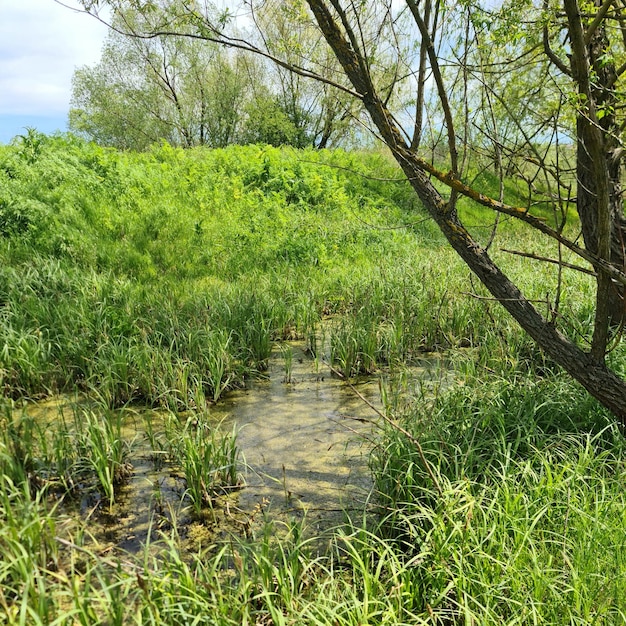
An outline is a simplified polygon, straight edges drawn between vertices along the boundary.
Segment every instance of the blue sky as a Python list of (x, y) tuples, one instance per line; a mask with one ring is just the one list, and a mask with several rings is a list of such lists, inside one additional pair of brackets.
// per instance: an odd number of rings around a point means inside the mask
[[(106, 28), (88, 15), (76, 13), (52, 0), (0, 0), (0, 143), (8, 143), (14, 136), (24, 133), (24, 127), (33, 127), (47, 133), (66, 129), (71, 91), (71, 80), (75, 67), (97, 63), (106, 33)], [(68, 0), (67, 4), (76, 5), (76, 1)]]

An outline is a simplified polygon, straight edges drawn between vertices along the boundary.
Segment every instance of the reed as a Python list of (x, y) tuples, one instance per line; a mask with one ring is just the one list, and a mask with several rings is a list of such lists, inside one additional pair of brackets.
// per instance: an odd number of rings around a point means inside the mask
[(196, 514), (200, 515), (203, 508), (212, 506), (217, 496), (228, 492), (237, 487), (239, 483), (238, 470), (238, 451), (236, 443), (236, 432), (224, 433), (220, 431), (219, 425), (212, 421), (206, 412), (194, 412), (181, 423), (176, 416), (172, 415), (168, 422), (170, 454), (170, 461), (181, 468), (186, 484), (186, 492)]
[(280, 349), (283, 360), (284, 372), (283, 382), (288, 383), (293, 382), (292, 378), (293, 362), (293, 351), (292, 347), (287, 344), (281, 344)]
[(124, 439), (122, 432), (122, 414), (118, 411), (98, 411), (89, 408), (84, 409), (77, 409), (76, 420), (80, 425), (76, 435), (78, 446), (85, 453), (85, 460), (92, 470), (96, 478), (98, 487), (107, 502), (111, 511), (115, 501), (116, 488), (126, 480), (132, 471), (132, 465), (128, 462), (130, 443)]
[[(432, 615), (433, 621), (451, 619), (468, 623), (529, 623), (540, 618), (557, 624), (591, 619), (592, 613), (610, 621), (624, 610), (622, 599), (610, 582), (611, 573), (624, 567), (620, 548), (592, 553), (584, 547), (592, 535), (601, 542), (619, 532), (622, 524), (616, 516), (623, 499), (617, 488), (621, 472), (615, 470), (624, 451), (624, 440), (606, 414), (578, 390), (560, 380), (536, 381), (528, 377), (512, 385), (501, 379), (449, 391), (423, 410), (417, 404), (403, 422), (418, 440), (444, 491), (437, 493), (412, 443), (397, 432), (390, 432), (386, 444), (372, 457), (382, 511), (382, 534), (397, 542), (406, 558), (419, 560), (424, 615)], [(569, 584), (576, 575), (577, 585)]]

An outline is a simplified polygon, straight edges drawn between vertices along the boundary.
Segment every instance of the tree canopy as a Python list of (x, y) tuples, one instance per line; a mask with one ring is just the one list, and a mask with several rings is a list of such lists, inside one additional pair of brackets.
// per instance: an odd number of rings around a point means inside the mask
[[(153, 143), (164, 140), (173, 145), (187, 147), (202, 145), (221, 147), (234, 143), (262, 143), (282, 145), (327, 147), (346, 140), (354, 130), (354, 120), (364, 108), (340, 90), (327, 84), (306, 80), (256, 54), (237, 48), (226, 48), (195, 35), (194, 24), (183, 18), (184, 3), (164, 3), (159, 6), (124, 2), (117, 6), (111, 20), (111, 28), (98, 64), (77, 69), (74, 75), (70, 120), (70, 129), (104, 145), (127, 149), (143, 150)], [(312, 23), (300, 19), (305, 6), (271, 2), (249, 23), (248, 36), (269, 53), (286, 55), (290, 63), (297, 63), (305, 52), (327, 71), (337, 62)], [(224, 26), (232, 21), (231, 16), (208, 8), (206, 14)], [(174, 33), (144, 37), (159, 28), (175, 27)]]

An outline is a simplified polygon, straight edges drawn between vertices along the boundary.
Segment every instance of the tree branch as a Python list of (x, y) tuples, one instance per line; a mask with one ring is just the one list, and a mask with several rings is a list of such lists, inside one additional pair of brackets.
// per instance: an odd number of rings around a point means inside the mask
[(536, 260), (556, 265), (570, 269), (595, 277), (597, 276), (596, 272), (580, 266), (564, 262), (560, 260), (529, 253), (502, 248), (501, 251), (513, 255)]
[(590, 25), (586, 29), (584, 37), (584, 41), (587, 46), (590, 44), (593, 37), (598, 28), (602, 23), (606, 15), (613, 4), (616, 0), (605, 0), (599, 9), (594, 19)]
[(421, 15), (416, 0), (406, 0), (422, 37), (422, 45), (425, 45), (434, 79), (437, 87), (438, 95), (442, 108), (446, 125), (448, 138), (448, 147), (451, 163), (451, 168), (454, 173), (458, 175), (458, 158), (454, 125), (452, 114), (439, 64), (431, 36), (428, 30), (428, 27)]
[(61, 5), (76, 12), (86, 13), (118, 34), (141, 39), (153, 39), (161, 37), (183, 37), (211, 42), (228, 47), (249, 52), (267, 59), (288, 70), (302, 76), (334, 87), (347, 94), (360, 100), (364, 99), (363, 94), (350, 89), (344, 85), (298, 65), (290, 63), (245, 41), (235, 37), (230, 37), (213, 26), (200, 16), (196, 15), (212, 35), (208, 33), (194, 33), (164, 29), (158, 29), (145, 34), (132, 31), (124, 31), (117, 28), (111, 23), (92, 11), (80, 10), (65, 4), (59, 0), (53, 0)]
[[(571, 70), (558, 56), (552, 49), (550, 45), (548, 25), (545, 23), (542, 30), (543, 46), (545, 53), (548, 58), (560, 71), (569, 76), (571, 76)], [(548, 0), (544, 0), (543, 6), (546, 13), (548, 12)]]

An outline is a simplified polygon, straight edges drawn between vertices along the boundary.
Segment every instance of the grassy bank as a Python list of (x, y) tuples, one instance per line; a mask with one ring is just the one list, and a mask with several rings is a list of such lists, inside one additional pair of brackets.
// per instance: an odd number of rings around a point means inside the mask
[(180, 550), (177, 525), (164, 533), (155, 531), (154, 542), (138, 557), (111, 556), (93, 547), (81, 529), (68, 527), (66, 519), (51, 506), (42, 489), (6, 470), (14, 457), (4, 441), (0, 509), (4, 522), (0, 534), (3, 556), (0, 572), (0, 611), (6, 623), (117, 624), (448, 624), (620, 624), (626, 617), (625, 572), (624, 439), (603, 411), (567, 382), (556, 377), (539, 381), (527, 376), (513, 384), (503, 379), (469, 381), (449, 389), (427, 405), (403, 393), (398, 415), (410, 438), (390, 428), (373, 451), (371, 463), (378, 495), (366, 523), (359, 518), (336, 532), (328, 553), (318, 556), (313, 541), (305, 539), (305, 520), (280, 529), (280, 541), (271, 520), (250, 536), (236, 535), (224, 544), (207, 543), (192, 557)]
[[(18, 624), (616, 624), (626, 622), (626, 518), (623, 493), (624, 440), (608, 416), (532, 346), (448, 249), (384, 155), (249, 147), (184, 151), (163, 145), (144, 154), (120, 153), (70, 139), (31, 134), (0, 150), (0, 386), (3, 396), (0, 448), (0, 621)], [(274, 340), (305, 339), (318, 359), (327, 358), (348, 378), (382, 369), (398, 373), (426, 351), (444, 350), (458, 376), (455, 383), (434, 395), (407, 376), (389, 376), (383, 394), (386, 414), (404, 428), (383, 427), (370, 459), (375, 488), (368, 516), (338, 529), (327, 554), (318, 555), (300, 520), (276, 535), (269, 518), (262, 530), (199, 546), (192, 555), (181, 549), (180, 531), (175, 518), (138, 557), (102, 551), (62, 505), (88, 490), (110, 511), (130, 469), (120, 407), (157, 407), (167, 414), (165, 435), (150, 438), (155, 463), (170, 463), (185, 480), (187, 499), (199, 520), (219, 493), (237, 484), (236, 437), (213, 429), (209, 406), (250, 377), (263, 375)], [(501, 252), (528, 237), (517, 225), (504, 221), (491, 251), (540, 306), (552, 307), (558, 278), (553, 268)], [(558, 324), (584, 344), (592, 321), (588, 277), (563, 270)], [(80, 396), (73, 418), (49, 428), (22, 406), (21, 401), (60, 393)], [(491, 216), (476, 212), (472, 225), (478, 237), (489, 237)], [(626, 371), (625, 348), (619, 344), (611, 355), (617, 370)], [(327, 355), (317, 339), (322, 319), (328, 338)], [(506, 190), (515, 204), (517, 190), (511, 182)]]
[[(43, 137), (30, 134), (0, 153), (0, 287), (2, 352), (0, 356), (0, 388), (13, 397), (39, 397), (59, 391), (95, 391), (115, 407), (131, 401), (185, 408), (203, 396), (214, 402), (227, 390), (264, 369), (272, 340), (297, 336), (312, 338), (321, 317), (337, 316), (332, 328), (333, 361), (347, 375), (371, 371), (381, 364), (411, 360), (419, 351), (481, 344), (495, 326), (500, 333), (517, 333), (496, 305), (467, 296), (485, 295), (447, 248), (406, 185), (393, 181), (399, 174), (383, 156), (249, 147), (184, 152), (164, 145), (146, 154), (119, 153), (69, 139)], [(548, 268), (494, 250), (535, 299), (555, 290), (556, 274)], [(583, 338), (591, 320), (584, 296), (589, 286), (579, 275), (566, 273), (561, 281), (562, 308)], [(515, 224), (504, 224), (502, 244), (526, 237)], [(477, 234), (489, 232), (489, 215), (475, 218)]]
[(112, 407), (131, 401), (187, 407), (190, 395), (216, 401), (224, 391), (264, 369), (273, 338), (311, 335), (322, 315), (354, 308), (362, 294), (384, 283), (377, 266), (380, 259), (398, 259), (386, 264), (392, 272), (406, 260), (403, 249), (410, 239), (403, 230), (384, 230), (401, 226), (413, 210), (412, 199), (397, 184), (372, 182), (347, 169), (372, 173), (383, 168), (396, 175), (381, 157), (372, 156), (364, 164), (347, 154), (282, 151), (257, 147), (187, 153), (164, 146), (144, 155), (121, 154), (58, 139), (42, 139), (33, 155), (24, 145), (3, 149), (0, 205), (2, 333), (5, 343), (0, 362), (4, 392), (15, 397), (34, 397), (77, 388), (106, 395)]

